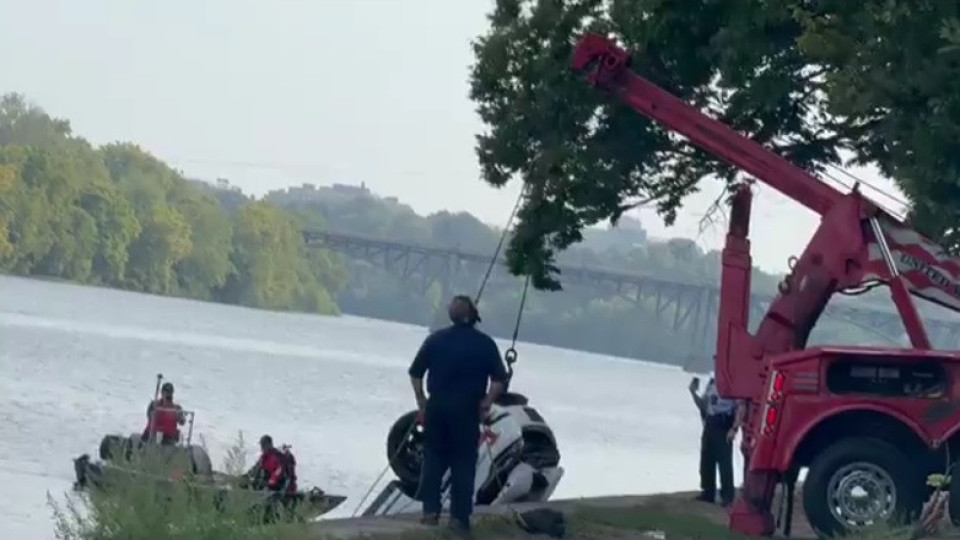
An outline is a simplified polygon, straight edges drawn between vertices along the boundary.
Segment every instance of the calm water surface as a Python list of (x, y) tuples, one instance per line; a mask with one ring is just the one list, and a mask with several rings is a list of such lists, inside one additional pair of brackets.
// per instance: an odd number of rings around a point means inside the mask
[[(334, 513), (347, 516), (386, 464), (385, 434), (398, 415), (410, 409), (413, 403), (405, 368), (426, 333), (425, 328), (350, 317), (335, 318), (279, 313), (64, 284), (0, 277), (0, 539), (45, 540), (53, 538), (47, 494), (61, 501), (73, 478), (71, 459), (82, 452), (94, 453), (103, 434), (140, 431), (158, 371), (176, 384), (178, 401), (197, 413), (196, 433), (205, 441), (217, 465), (242, 431), (250, 447), (263, 432), (294, 446), (301, 483), (354, 497)], [(513, 388), (527, 395), (556, 431), (567, 474), (554, 496), (569, 497), (691, 489), (697, 485), (698, 420), (686, 392), (687, 376), (675, 368), (527, 344), (518, 347), (520, 358)]]

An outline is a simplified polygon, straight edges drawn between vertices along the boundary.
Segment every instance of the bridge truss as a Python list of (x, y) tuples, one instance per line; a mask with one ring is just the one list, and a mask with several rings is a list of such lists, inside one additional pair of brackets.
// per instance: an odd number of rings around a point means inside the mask
[[(717, 314), (719, 305), (719, 288), (713, 284), (684, 283), (644, 275), (576, 266), (560, 266), (563, 284), (592, 288), (608, 296), (616, 295), (647, 307), (659, 319), (676, 332), (687, 331), (690, 337), (689, 361), (701, 365), (712, 356), (715, 343)], [(473, 278), (474, 285), (490, 263), (490, 255), (462, 251), (455, 249), (384, 240), (356, 235), (309, 230), (303, 232), (304, 241), (309, 247), (325, 248), (350, 258), (376, 265), (425, 290), (439, 281), (447, 297), (458, 282)], [(893, 309), (885, 310), (843, 298), (830, 303), (822, 320), (832, 319), (854, 325), (889, 343), (894, 343), (905, 334), (900, 318)], [(960, 348), (960, 320), (926, 317), (925, 321), (933, 341), (939, 348), (950, 349)], [(773, 297), (766, 295), (753, 295), (751, 299), (751, 321), (758, 321), (767, 310)], [(496, 281), (520, 279), (507, 274), (503, 260), (498, 262), (502, 270), (493, 274)]]

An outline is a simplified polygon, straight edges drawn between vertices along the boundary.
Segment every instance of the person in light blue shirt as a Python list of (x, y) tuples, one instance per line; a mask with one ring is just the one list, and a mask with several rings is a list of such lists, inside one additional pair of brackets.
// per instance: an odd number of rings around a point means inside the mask
[(712, 374), (702, 395), (698, 395), (699, 379), (694, 378), (689, 387), (692, 398), (700, 413), (703, 426), (701, 438), (700, 463), (701, 492), (695, 499), (706, 502), (716, 503), (717, 471), (720, 477), (720, 501), (724, 507), (732, 503), (735, 492), (733, 480), (732, 443), (737, 431), (736, 423), (738, 403), (734, 400), (725, 399), (719, 393), (716, 387), (715, 379)]

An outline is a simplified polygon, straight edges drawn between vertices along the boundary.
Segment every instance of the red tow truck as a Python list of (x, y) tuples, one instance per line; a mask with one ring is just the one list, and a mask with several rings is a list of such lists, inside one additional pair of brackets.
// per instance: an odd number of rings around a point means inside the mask
[[(610, 39), (588, 33), (577, 44), (572, 64), (590, 83), (718, 157), (820, 215), (820, 224), (801, 256), (792, 259), (778, 294), (754, 334), (748, 328), (751, 267), (749, 232), (752, 193), (747, 182), (736, 188), (722, 257), (721, 296), (715, 370), (719, 392), (727, 398), (747, 400), (749, 410), (743, 445), (749, 468), (740, 495), (730, 510), (730, 528), (748, 536), (770, 536), (778, 527), (772, 509), (778, 486), (789, 502), (783, 511), (783, 532), (789, 535), (792, 498), (800, 470), (807, 469), (801, 496), (807, 520), (820, 536), (843, 534), (874, 523), (915, 519), (932, 490), (926, 483), (929, 474), (948, 474), (960, 452), (960, 352), (933, 350), (914, 296), (960, 312), (960, 261), (858, 192), (843, 193), (632, 72), (630, 55)], [(806, 347), (809, 336), (832, 296), (878, 285), (887, 286), (912, 347), (901, 349), (870, 347)], [(950, 513), (955, 523), (960, 513), (960, 478), (951, 485)]]

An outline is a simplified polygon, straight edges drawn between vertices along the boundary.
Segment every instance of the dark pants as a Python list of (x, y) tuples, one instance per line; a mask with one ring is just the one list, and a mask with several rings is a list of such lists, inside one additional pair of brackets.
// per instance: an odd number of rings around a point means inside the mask
[(749, 470), (749, 463), (750, 455), (746, 447), (742, 444), (740, 449), (743, 460), (743, 483), (745, 483), (748, 476)]
[(720, 494), (721, 500), (726, 503), (732, 502), (735, 494), (733, 478), (732, 443), (727, 436), (733, 424), (733, 415), (718, 415), (706, 418), (701, 438), (700, 463), (701, 493), (706, 499), (714, 499), (716, 495), (716, 478), (718, 468), (720, 478), (721, 490)]
[(473, 508), (474, 484), (478, 454), (479, 428), (479, 404), (447, 403), (432, 399), (427, 403), (425, 418), (425, 451), (420, 490), (422, 495), (424, 515), (438, 516), (442, 510), (441, 497), (443, 476), (449, 468), (451, 485), (450, 511), (452, 518), (464, 527), (468, 527)]

